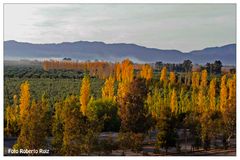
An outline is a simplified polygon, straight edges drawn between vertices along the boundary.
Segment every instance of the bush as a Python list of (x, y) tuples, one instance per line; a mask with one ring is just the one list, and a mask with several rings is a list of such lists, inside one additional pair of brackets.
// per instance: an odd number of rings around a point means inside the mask
[(120, 122), (117, 112), (118, 114), (118, 108), (117, 104), (114, 100), (110, 99), (97, 99), (99, 100), (94, 100), (90, 101), (88, 105), (88, 109), (87, 113), (90, 117), (98, 119), (99, 121), (103, 121), (103, 130), (101, 131), (107, 132), (109, 131), (118, 132), (120, 127)]

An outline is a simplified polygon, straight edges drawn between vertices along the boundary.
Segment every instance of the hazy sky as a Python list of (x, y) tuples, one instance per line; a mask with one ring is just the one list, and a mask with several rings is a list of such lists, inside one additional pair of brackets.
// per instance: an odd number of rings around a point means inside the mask
[(82, 40), (91, 41), (102, 41), (108, 43), (133, 43), (149, 47), (164, 49), (177, 49), (183, 51), (188, 51), (213, 46), (219, 46), (231, 43), (236, 43), (236, 6), (232, 4), (146, 4), (4, 4), (4, 40), (13, 40), (36, 43), (57, 43), (65, 41), (70, 41), (70, 42)]

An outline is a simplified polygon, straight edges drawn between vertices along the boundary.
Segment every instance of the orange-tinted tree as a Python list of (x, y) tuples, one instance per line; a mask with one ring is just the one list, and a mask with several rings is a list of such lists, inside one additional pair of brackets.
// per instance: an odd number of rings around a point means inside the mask
[(110, 76), (108, 79), (106, 79), (105, 83), (102, 89), (102, 98), (115, 99), (114, 96), (114, 82), (115, 82), (113, 77)]
[(151, 66), (149, 64), (145, 64), (144, 66), (143, 64), (140, 74), (141, 78), (146, 78), (144, 79), (148, 80), (152, 79), (153, 74), (153, 70)]
[(87, 105), (89, 101), (90, 97), (90, 80), (89, 76), (85, 75), (83, 79), (82, 78), (82, 82), (80, 92), (80, 104), (81, 112), (84, 114), (82, 115), (86, 115)]
[(28, 81), (26, 81), (22, 83), (20, 87), (20, 105), (19, 103), (20, 111), (20, 123), (24, 120), (25, 116), (29, 110), (30, 100), (29, 84)]

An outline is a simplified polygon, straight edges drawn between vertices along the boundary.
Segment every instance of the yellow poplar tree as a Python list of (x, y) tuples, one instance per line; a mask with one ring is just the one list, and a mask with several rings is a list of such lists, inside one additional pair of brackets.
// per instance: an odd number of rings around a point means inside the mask
[(192, 75), (192, 88), (195, 89), (199, 87), (199, 81), (200, 77), (198, 73), (197, 72), (193, 72)]
[(82, 115), (86, 115), (87, 105), (89, 101), (90, 97), (90, 81), (89, 76), (84, 76), (84, 78), (83, 78), (81, 87), (80, 92), (80, 96), (81, 112), (84, 114)]
[(120, 63), (116, 63), (115, 66), (115, 76), (117, 81), (121, 81), (121, 64)]
[(216, 78), (213, 78), (210, 83), (209, 90), (208, 95), (209, 93), (209, 105), (211, 110), (215, 110), (216, 108), (215, 109), (216, 105), (216, 88), (215, 90), (216, 86)]
[(122, 81), (125, 82), (132, 82), (133, 80), (134, 73), (133, 75), (134, 68), (132, 62), (128, 59), (126, 59), (122, 61), (122, 74), (121, 78), (122, 76)]
[(141, 77), (147, 79), (145, 80), (150, 80), (151, 79), (153, 75), (153, 71), (152, 67), (148, 64), (146, 64), (142, 66), (142, 71), (141, 69), (140, 75)]
[(120, 106), (124, 105), (125, 101), (124, 100), (126, 96), (129, 91), (129, 89), (130, 83), (122, 82), (121, 81), (118, 85), (117, 97), (117, 101)]
[(163, 67), (161, 71), (160, 81), (165, 83), (166, 85), (167, 79), (167, 68), (165, 67)]
[(118, 98), (124, 98), (126, 95), (128, 91), (129, 83), (120, 82), (118, 85), (118, 93), (117, 91)]
[(171, 112), (174, 113), (178, 112), (178, 106), (177, 97), (175, 89), (173, 89), (171, 96), (170, 106), (171, 108)]
[(234, 74), (232, 79), (228, 79), (228, 82), (229, 94), (228, 98), (231, 102), (231, 100), (235, 100), (236, 98), (236, 74)]
[(13, 98), (13, 106), (8, 105), (6, 109), (5, 117), (6, 119), (7, 124), (6, 128), (7, 134), (14, 135), (16, 135), (19, 129), (19, 107), (17, 103), (18, 99), (17, 100), (17, 95), (14, 95)]
[(226, 79), (226, 75), (224, 75), (224, 77), (223, 75), (221, 79), (220, 92), (220, 111), (223, 112), (224, 112), (227, 104), (227, 92)]
[(170, 78), (169, 76), (170, 80), (170, 84), (175, 84), (176, 78), (175, 74), (172, 70), (170, 73)]
[(10, 125), (12, 117), (12, 113), (11, 106), (8, 106), (6, 107), (5, 116), (7, 124), (6, 125), (7, 134), (11, 134), (9, 133), (10, 131)]
[(147, 96), (147, 102), (146, 100), (148, 107), (149, 113), (151, 114), (153, 118), (157, 118), (158, 117), (163, 105), (161, 105), (162, 101), (161, 102), (161, 97), (159, 89), (158, 90), (155, 86), (153, 95), (151, 95), (150, 91)]
[(28, 81), (26, 81), (22, 83), (20, 87), (20, 106), (19, 104), (20, 110), (20, 122), (22, 122), (24, 118), (26, 113), (28, 112), (30, 103), (30, 98), (29, 85)]
[(198, 95), (198, 103), (197, 101), (198, 105), (198, 111), (201, 112), (205, 111), (206, 107), (205, 105), (206, 101), (206, 98), (204, 94), (204, 89), (202, 88), (200, 88)]
[(105, 83), (102, 89), (102, 98), (108, 98), (113, 99), (114, 97), (114, 78), (110, 76), (108, 79), (106, 79)]
[(207, 70), (203, 70), (201, 74), (201, 84), (200, 84), (202, 88), (205, 88), (207, 85)]

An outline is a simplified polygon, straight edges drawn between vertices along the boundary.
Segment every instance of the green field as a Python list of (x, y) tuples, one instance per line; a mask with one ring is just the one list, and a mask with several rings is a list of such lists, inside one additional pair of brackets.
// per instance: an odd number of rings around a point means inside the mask
[[(19, 95), (21, 83), (27, 80), (28, 80), (31, 87), (30, 88), (31, 98), (36, 100), (40, 99), (43, 94), (45, 93), (49, 99), (51, 105), (55, 103), (58, 100), (62, 100), (68, 96), (69, 95), (79, 95), (81, 82), (81, 79), (60, 79), (40, 78), (5, 78), (4, 87), (4, 101), (5, 106), (10, 103), (11, 105), (13, 102), (13, 95)], [(93, 78), (91, 80), (91, 93), (94, 98), (99, 98), (101, 95), (101, 91), (99, 88), (103, 85), (104, 81), (99, 79)]]

